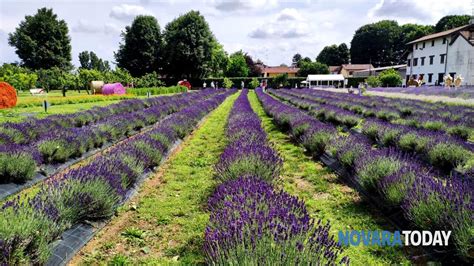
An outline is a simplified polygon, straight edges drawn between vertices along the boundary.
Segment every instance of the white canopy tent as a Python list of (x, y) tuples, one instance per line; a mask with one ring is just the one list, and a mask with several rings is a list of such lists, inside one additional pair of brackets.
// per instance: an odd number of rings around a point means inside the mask
[(334, 82), (343, 82), (344, 84), (345, 77), (341, 74), (311, 74), (307, 76), (306, 83), (308, 87), (311, 87), (316, 81), (316, 86), (324, 85), (323, 83), (324, 81), (328, 87), (331, 83), (331, 85), (334, 85)]

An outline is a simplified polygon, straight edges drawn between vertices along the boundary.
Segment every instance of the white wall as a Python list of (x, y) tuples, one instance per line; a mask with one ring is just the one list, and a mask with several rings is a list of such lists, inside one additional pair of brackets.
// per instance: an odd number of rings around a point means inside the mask
[(474, 47), (460, 35), (455, 41), (449, 48), (448, 53), (447, 69), (447, 73), (453, 73), (460, 74), (464, 78), (463, 85), (474, 85)]
[[(416, 75), (417, 77), (421, 74), (424, 74), (424, 80), (427, 85), (435, 85), (435, 83), (438, 79), (438, 73), (445, 73), (445, 64), (440, 62), (441, 58), (440, 55), (446, 53), (446, 47), (450, 41), (450, 37), (447, 37), (446, 43), (443, 45), (443, 38), (439, 38), (435, 40), (434, 46), (432, 46), (432, 40), (425, 41), (425, 48), (423, 48), (423, 42), (418, 43), (418, 49), (415, 48), (417, 44), (413, 44), (412, 53), (409, 54), (407, 59), (411, 59), (411, 63), (407, 70), (406, 75)], [(432, 81), (428, 83), (428, 76), (429, 72), (433, 74)], [(413, 66), (413, 58), (418, 58), (418, 62), (417, 66)], [(434, 55), (433, 63), (434, 64), (430, 65), (430, 56)], [(421, 57), (425, 57), (424, 61), (424, 65), (421, 65)], [(452, 48), (448, 47), (448, 52)]]

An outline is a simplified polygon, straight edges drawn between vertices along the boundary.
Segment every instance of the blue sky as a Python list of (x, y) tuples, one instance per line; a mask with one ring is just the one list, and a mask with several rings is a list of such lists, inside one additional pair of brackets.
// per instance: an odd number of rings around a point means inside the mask
[(96, 0), (62, 0), (50, 1), (28, 0), (0, 0), (0, 63), (18, 61), (14, 49), (7, 44), (8, 33), (13, 31), (25, 15), (35, 14), (38, 8), (45, 7), (53, 8), (56, 14), (67, 22), (72, 40), (72, 48), (73, 64), (78, 65), (78, 53), (84, 50), (93, 50), (100, 57), (113, 62), (113, 52), (117, 50), (120, 40), (120, 32), (132, 21), (134, 16), (141, 14), (150, 14), (155, 16), (162, 28), (174, 18), (191, 10), (198, 10), (204, 15), (217, 39), (229, 53), (241, 49), (270, 65), (289, 64), (293, 55), (298, 52), (314, 59), (324, 46), (344, 42), (349, 45), (355, 30), (362, 25), (384, 19), (396, 19), (400, 24), (409, 23), (433, 24), (443, 16), (450, 14), (470, 14), (474, 0), (425, 0), (421, 1), (399, 0), (314, 0), (292, 1), (266, 0), (209, 0), (205, 1), (175, 0), (138, 0), (132, 1)]

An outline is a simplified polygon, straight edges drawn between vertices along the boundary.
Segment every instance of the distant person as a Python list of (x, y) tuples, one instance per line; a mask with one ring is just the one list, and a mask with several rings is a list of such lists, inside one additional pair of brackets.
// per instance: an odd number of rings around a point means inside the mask
[(215, 89), (215, 85), (213, 81), (211, 83), (211, 88)]
[(203, 83), (203, 88), (206, 88), (207, 86), (206, 82)]

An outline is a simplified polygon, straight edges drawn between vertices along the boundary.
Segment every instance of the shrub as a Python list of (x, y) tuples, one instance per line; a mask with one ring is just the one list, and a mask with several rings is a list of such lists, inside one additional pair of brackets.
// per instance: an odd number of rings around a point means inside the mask
[(273, 149), (265, 145), (256, 144), (246, 145), (238, 141), (232, 145), (228, 146), (221, 155), (219, 162), (216, 165), (216, 178), (221, 181), (232, 180), (244, 175), (251, 175), (256, 176), (268, 182), (272, 182), (278, 178), (282, 164), (282, 160)]
[(382, 86), (387, 87), (397, 87), (402, 85), (402, 78), (398, 72), (396, 70), (392, 69), (388, 69), (381, 72), (378, 77), (380, 81)]
[(259, 82), (257, 78), (253, 78), (249, 84), (249, 86), (248, 84), (249, 89), (254, 89), (258, 87), (260, 83)]
[(319, 156), (323, 154), (326, 150), (326, 147), (334, 135), (334, 132), (332, 132), (328, 130), (311, 130), (303, 135), (302, 140), (303, 146), (315, 156)]
[(120, 198), (111, 186), (99, 176), (86, 180), (81, 180), (75, 179), (65, 180), (47, 191), (40, 192), (35, 200), (39, 202), (47, 202), (58, 209), (60, 220), (63, 224), (71, 225), (84, 220), (98, 220), (113, 216), (115, 206), (119, 203)]
[(142, 88), (159, 87), (164, 85), (164, 84), (159, 78), (157, 73), (156, 72), (152, 72), (152, 73), (145, 74), (145, 75), (139, 78), (135, 78), (134, 80), (135, 82), (134, 86), (138, 88)]
[(272, 186), (256, 177), (240, 177), (220, 185), (208, 201), (208, 207), (211, 212), (210, 220), (205, 232), (204, 250), (208, 265), (225, 265), (229, 264), (242, 265), (257, 265), (261, 264), (272, 265), (332, 265), (349, 263), (349, 258), (340, 256), (342, 249), (330, 234), (330, 225), (310, 219), (304, 203), (297, 198), (289, 195), (283, 191), (275, 191)]
[(450, 171), (455, 168), (459, 166), (463, 166), (467, 162), (469, 158), (472, 158), (472, 153), (461, 146), (456, 144), (448, 143), (438, 143), (428, 149), (428, 158), (431, 164), (436, 166), (445, 171)]
[(48, 162), (65, 162), (75, 154), (76, 154), (76, 150), (74, 146), (64, 140), (60, 139), (61, 140), (45, 140), (38, 144), (38, 149), (47, 163)]
[(36, 163), (31, 154), (21, 152), (19, 153), (0, 153), (0, 176), (1, 178), (0, 183), (10, 183), (8, 182), (20, 183), (25, 182), (32, 179), (36, 171)]
[(232, 88), (233, 84), (233, 83), (229, 78), (225, 77), (223, 80), (223, 87), (226, 88)]
[(367, 78), (367, 82), (369, 86), (373, 88), (378, 87), (382, 84), (378, 77), (376, 76), (370, 76), (368, 77)]
[(407, 169), (405, 166), (401, 170), (391, 174), (385, 177), (381, 180), (379, 185), (381, 193), (388, 205), (393, 206), (400, 206), (404, 200), (407, 196), (409, 191), (412, 187), (414, 182), (417, 177), (417, 173), (411, 169)]
[(62, 227), (54, 221), (50, 215), (53, 215), (54, 210), (47, 212), (43, 206), (34, 206), (25, 202), (21, 203), (15, 202), (6, 202), (0, 210), (0, 251), (2, 255), (0, 257), (0, 264), (5, 265), (14, 265), (29, 264), (33, 265), (40, 264), (44, 264), (50, 255), (49, 243), (53, 240), (60, 234)]
[(357, 170), (359, 180), (362, 186), (366, 189), (370, 191), (375, 190), (379, 181), (385, 177), (393, 174), (399, 170), (401, 166), (401, 162), (393, 157), (380, 156), (378, 157), (367, 158)]
[(462, 125), (456, 125), (458, 126), (453, 126), (448, 128), (447, 131), (450, 135), (456, 136), (464, 140), (467, 140), (473, 132), (473, 131), (470, 127)]
[(419, 153), (421, 154), (425, 152), (427, 148), (430, 141), (431, 140), (427, 137), (420, 136), (415, 133), (407, 133), (401, 135), (398, 140), (398, 147), (402, 150), (408, 152), (412, 152)]
[(370, 123), (365, 123), (362, 129), (362, 133), (368, 137), (372, 142), (376, 142), (379, 134), (379, 128), (377, 124), (376, 123), (372, 123), (368, 122)]
[(445, 126), (443, 122), (441, 121), (427, 121), (423, 123), (422, 124), (421, 126), (426, 129), (433, 130), (442, 130)]

